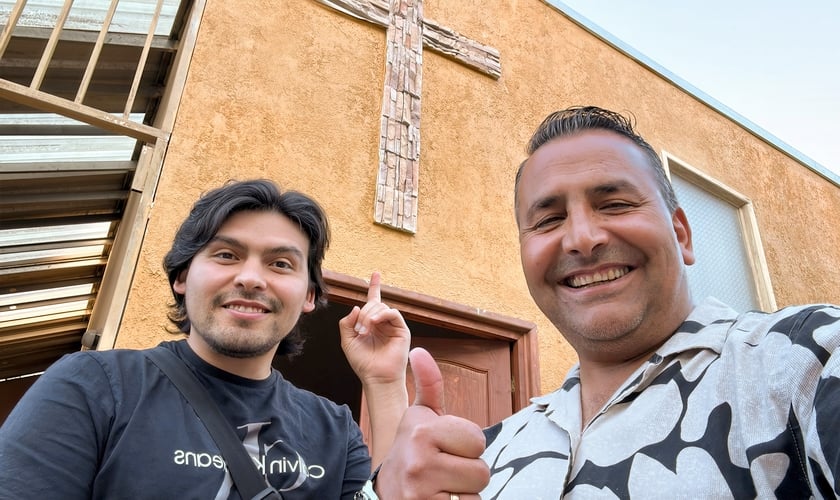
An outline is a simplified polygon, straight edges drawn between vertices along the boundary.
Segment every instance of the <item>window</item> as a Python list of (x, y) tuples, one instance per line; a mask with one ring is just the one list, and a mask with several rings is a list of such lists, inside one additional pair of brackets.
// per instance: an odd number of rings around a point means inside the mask
[(753, 207), (749, 199), (671, 156), (665, 152), (663, 163), (668, 171), (679, 201), (688, 218), (692, 231), (696, 263), (688, 268), (689, 283), (695, 301), (699, 301), (708, 296), (713, 296), (741, 312), (749, 310), (772, 310), (776, 307)]

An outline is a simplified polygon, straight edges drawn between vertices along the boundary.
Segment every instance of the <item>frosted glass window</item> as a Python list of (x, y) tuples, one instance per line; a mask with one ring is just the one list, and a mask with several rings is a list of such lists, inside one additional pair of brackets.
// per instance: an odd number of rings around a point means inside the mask
[(744, 231), (739, 215), (739, 208), (673, 173), (671, 179), (679, 201), (687, 216), (693, 235), (692, 239), (696, 261), (694, 265), (688, 267), (689, 284), (696, 302), (711, 295), (726, 303), (739, 312), (760, 308), (748, 252), (744, 243)]

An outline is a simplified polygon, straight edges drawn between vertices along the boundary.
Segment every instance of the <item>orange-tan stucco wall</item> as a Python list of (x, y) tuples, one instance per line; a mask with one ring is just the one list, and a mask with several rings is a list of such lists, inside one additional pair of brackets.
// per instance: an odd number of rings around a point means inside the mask
[(245, 9), (240, 2), (208, 0), (118, 341), (117, 347), (146, 347), (166, 337), (165, 307), (170, 297), (161, 262), (176, 228), (200, 193), (231, 178), (267, 177), (316, 197), (330, 215), (334, 239), (324, 267), (363, 279), (379, 269), (386, 284), (536, 323), (539, 333), (540, 379), (543, 392), (555, 388), (577, 357), (531, 301), (520, 269), (516, 227), (512, 212), (514, 171), (524, 157), (523, 146), (538, 122), (551, 111), (575, 104), (593, 104), (635, 114), (640, 132), (653, 144), (753, 200), (778, 306), (794, 303), (840, 300), (840, 234), (834, 219), (840, 211), (840, 189), (730, 120), (579, 27), (554, 8), (538, 0), (425, 0), (425, 16), (500, 51), (503, 76), (497, 81), (427, 50), (423, 53), (423, 71), (418, 231), (414, 236), (375, 225), (372, 221), (378, 154), (379, 119), (386, 50), (384, 29), (347, 17), (312, 0), (250, 1)]

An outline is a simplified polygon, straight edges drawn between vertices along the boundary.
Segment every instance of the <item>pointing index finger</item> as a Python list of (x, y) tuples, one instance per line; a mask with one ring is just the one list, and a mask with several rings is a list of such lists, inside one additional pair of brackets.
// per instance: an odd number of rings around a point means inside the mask
[(368, 302), (381, 302), (381, 277), (379, 272), (373, 272), (371, 276), (370, 283), (368, 290), (367, 297)]

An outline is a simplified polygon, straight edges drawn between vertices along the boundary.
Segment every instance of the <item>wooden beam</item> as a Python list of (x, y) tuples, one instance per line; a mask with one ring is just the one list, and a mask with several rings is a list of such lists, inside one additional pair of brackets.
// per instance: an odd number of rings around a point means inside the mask
[(102, 25), (93, 49), (90, 55), (88, 63), (74, 102), (78, 103), (82, 103), (95, 69), (111, 24), (119, 0), (112, 0)]
[(56, 47), (73, 2), (73, 0), (65, 0), (55, 25), (45, 47), (31, 83), (30, 87), (35, 90), (39, 89), (48, 68)]
[(139, 257), (141, 248), (160, 177), (167, 144), (161, 144), (144, 146), (138, 162), (138, 174), (134, 177), (130, 193), (120, 225), (117, 230), (112, 249), (102, 279), (98, 296), (90, 316), (89, 329), (101, 334), (96, 348), (100, 350), (113, 349), (133, 280), (127, 278), (133, 276)]
[(3, 29), (2, 34), (0, 34), (0, 57), (1, 59), (12, 37), (12, 34), (23, 10), (27, 0), (18, 0), (10, 12), (6, 24)]
[(42, 111), (59, 114), (121, 135), (125, 135), (146, 142), (154, 143), (159, 139), (163, 139), (168, 142), (169, 134), (156, 128), (134, 122), (119, 116), (115, 116), (100, 110), (93, 108), (37, 90), (32, 89), (9, 81), (0, 79), (0, 97)]
[[(108, 32), (103, 39), (103, 45), (110, 46), (143, 47), (146, 39), (146, 35), (138, 34)], [(97, 33), (70, 29), (64, 29), (58, 39), (63, 42), (71, 42), (95, 44), (99, 35)], [(53, 30), (45, 28), (16, 26), (12, 34), (13, 38), (25, 38), (37, 40), (48, 39)], [(151, 47), (157, 51), (176, 52), (178, 48), (178, 42), (161, 35), (155, 35)]]
[(156, 7), (142, 51), (141, 55), (136, 68), (135, 75), (126, 103), (123, 115), (123, 118), (127, 120), (129, 118), (137, 93), (148, 58), (150, 47), (154, 37), (154, 33), (160, 16), (163, 0), (157, 0)]

